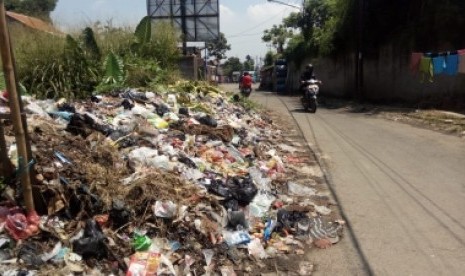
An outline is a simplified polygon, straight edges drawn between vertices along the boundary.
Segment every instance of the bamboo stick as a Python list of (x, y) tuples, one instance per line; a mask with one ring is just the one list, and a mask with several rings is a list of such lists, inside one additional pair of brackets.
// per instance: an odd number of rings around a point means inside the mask
[(23, 195), (26, 207), (28, 212), (35, 211), (32, 192), (31, 181), (29, 172), (29, 168), (25, 167), (29, 161), (28, 158), (28, 153), (26, 136), (21, 117), (20, 98), (17, 90), (16, 81), (12, 57), (11, 54), (11, 46), (7, 26), (4, 3), (4, 0), (0, 0), (0, 50), (7, 89), (9, 92), (9, 98), (11, 117), (14, 126), (16, 141), (18, 152), (18, 156), (21, 157), (19, 165), (20, 171), (22, 171), (20, 176), (23, 190)]

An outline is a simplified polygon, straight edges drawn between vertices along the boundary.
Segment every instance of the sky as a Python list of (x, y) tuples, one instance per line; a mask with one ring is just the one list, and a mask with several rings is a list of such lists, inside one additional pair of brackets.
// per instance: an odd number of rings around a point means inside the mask
[[(264, 57), (269, 48), (261, 39), (264, 30), (270, 28), (275, 24), (280, 24), (284, 17), (297, 10), (291, 7), (279, 4), (266, 2), (268, 0), (219, 0), (220, 8), (220, 32), (224, 33), (232, 49), (225, 54), (229, 57), (238, 57), (243, 61), (248, 54), (257, 60), (261, 57)], [(56, 8), (52, 14), (52, 18), (55, 24), (65, 30), (81, 28), (97, 21), (106, 22), (110, 19), (114, 25), (135, 26), (143, 16), (147, 15), (147, 0), (58, 0)], [(298, 0), (280, 0), (284, 2), (298, 5), (302, 2)]]

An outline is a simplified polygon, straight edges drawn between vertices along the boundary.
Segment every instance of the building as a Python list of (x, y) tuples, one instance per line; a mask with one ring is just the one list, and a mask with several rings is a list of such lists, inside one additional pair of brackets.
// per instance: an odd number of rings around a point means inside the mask
[(10, 26), (19, 25), (28, 28), (52, 34), (61, 36), (65, 34), (58, 30), (54, 27), (54, 26), (40, 19), (22, 14), (17, 13), (9, 11), (7, 11), (6, 14), (7, 21)]

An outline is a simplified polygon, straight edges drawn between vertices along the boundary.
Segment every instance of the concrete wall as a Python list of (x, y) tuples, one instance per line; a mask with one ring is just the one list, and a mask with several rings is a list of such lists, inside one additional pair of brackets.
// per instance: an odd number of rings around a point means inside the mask
[(185, 79), (192, 80), (198, 80), (200, 63), (203, 61), (194, 55), (189, 56), (181, 57), (178, 64), (181, 74)]
[[(465, 74), (459, 74), (455, 76), (441, 75), (435, 76), (433, 82), (423, 81), (419, 74), (414, 75), (409, 70), (409, 55), (400, 55), (396, 54), (392, 47), (387, 47), (380, 52), (378, 58), (365, 58), (364, 63), (364, 90), (365, 98), (370, 100), (384, 102), (397, 102), (420, 103), (437, 103), (442, 106), (465, 108)], [(315, 67), (315, 75), (324, 82), (321, 88), (321, 94), (324, 95), (344, 97), (352, 96), (355, 89), (355, 67), (354, 54), (337, 60), (329, 59), (312, 60)], [(288, 77), (288, 87), (295, 90), (298, 86), (298, 79), (303, 68), (310, 60), (308, 60), (302, 63), (301, 68), (296, 68), (295, 64), (290, 64), (291, 72)]]

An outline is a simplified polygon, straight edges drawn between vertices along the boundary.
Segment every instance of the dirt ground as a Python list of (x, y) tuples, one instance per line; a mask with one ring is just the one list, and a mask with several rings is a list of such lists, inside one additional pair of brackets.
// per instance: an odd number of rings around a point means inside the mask
[(354, 113), (362, 113), (375, 116), (386, 119), (412, 125), (417, 127), (429, 129), (443, 133), (461, 137), (465, 137), (465, 110), (457, 112), (431, 109), (418, 109), (406, 107), (400, 107), (384, 105), (366, 104), (357, 103), (356, 102), (332, 99), (322, 99), (322, 104), (327, 107), (333, 109), (337, 109), (342, 108)]

